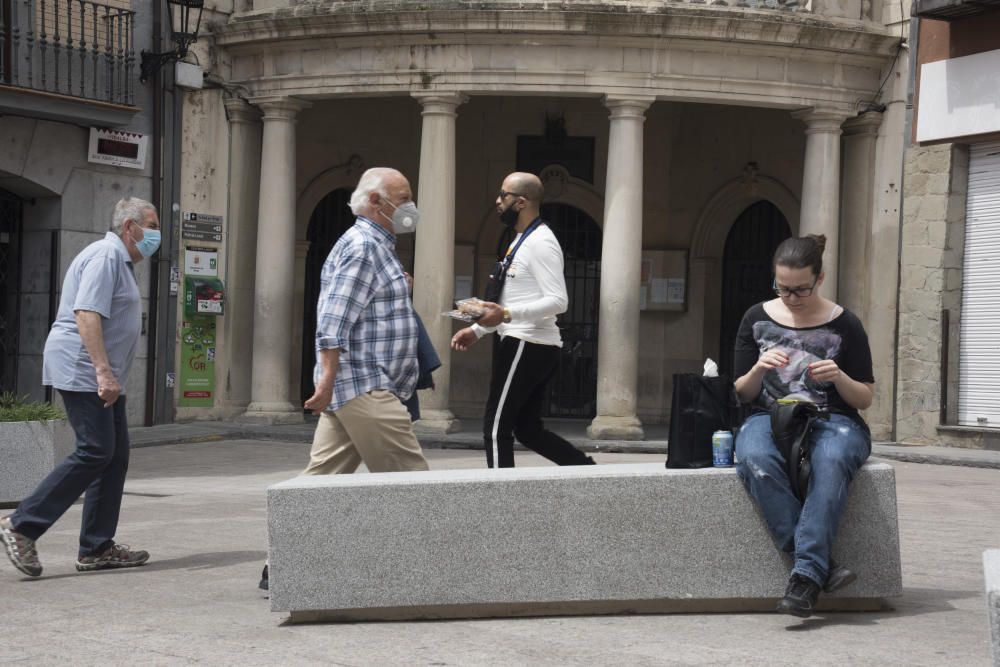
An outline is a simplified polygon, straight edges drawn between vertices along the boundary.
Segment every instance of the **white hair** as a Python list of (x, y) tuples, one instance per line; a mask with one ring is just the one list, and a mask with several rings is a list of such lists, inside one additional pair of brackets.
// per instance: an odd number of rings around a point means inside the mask
[(130, 219), (141, 225), (144, 212), (151, 209), (156, 214), (156, 207), (148, 201), (135, 197), (126, 197), (117, 202), (114, 209), (112, 223), (110, 230), (120, 236), (123, 232), (125, 221)]
[(385, 187), (386, 176), (396, 170), (377, 167), (365, 171), (350, 198), (349, 206), (354, 215), (360, 215), (369, 202), (369, 195), (374, 192), (384, 198), (388, 198), (388, 193)]

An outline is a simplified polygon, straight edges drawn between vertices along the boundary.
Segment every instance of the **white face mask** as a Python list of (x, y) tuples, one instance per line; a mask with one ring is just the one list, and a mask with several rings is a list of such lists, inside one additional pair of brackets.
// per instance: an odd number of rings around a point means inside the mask
[(410, 233), (414, 233), (420, 217), (420, 214), (416, 206), (413, 202), (407, 202), (398, 207), (393, 204), (387, 198), (383, 200), (395, 209), (391, 218), (393, 225), (393, 230), (396, 235)]

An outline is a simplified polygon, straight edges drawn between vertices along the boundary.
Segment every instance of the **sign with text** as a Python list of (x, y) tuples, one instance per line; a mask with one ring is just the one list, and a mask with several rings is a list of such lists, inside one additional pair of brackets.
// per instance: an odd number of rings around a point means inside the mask
[(148, 140), (146, 135), (118, 130), (108, 129), (91, 128), (88, 155), (89, 162), (119, 167), (125, 167), (141, 170), (145, 168)]
[(184, 255), (184, 271), (185, 275), (194, 276), (218, 276), (218, 251), (212, 248), (186, 247)]
[(220, 243), (223, 239), (224, 224), (223, 216), (192, 212), (185, 212), (182, 217), (181, 230), (182, 239)]
[(179, 407), (212, 407), (214, 403), (215, 378), (216, 324), (215, 318), (210, 316), (195, 316), (183, 321), (181, 327), (181, 354), (179, 374), (180, 394), (178, 401)]

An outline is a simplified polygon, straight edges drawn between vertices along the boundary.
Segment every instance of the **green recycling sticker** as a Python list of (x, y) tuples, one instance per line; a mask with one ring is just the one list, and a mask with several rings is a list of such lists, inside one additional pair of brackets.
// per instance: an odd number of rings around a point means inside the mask
[(179, 407), (214, 407), (216, 332), (216, 318), (212, 316), (189, 316), (181, 325), (180, 393)]

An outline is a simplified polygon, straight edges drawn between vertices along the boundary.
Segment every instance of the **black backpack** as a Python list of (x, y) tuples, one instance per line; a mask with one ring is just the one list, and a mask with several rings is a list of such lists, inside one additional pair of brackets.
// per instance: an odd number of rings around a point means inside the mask
[(818, 419), (829, 420), (829, 412), (820, 408), (814, 403), (806, 401), (779, 401), (772, 406), (770, 412), (771, 427), (773, 439), (778, 450), (785, 459), (787, 472), (793, 493), (803, 502), (807, 493), (811, 468), (809, 456), (810, 441), (809, 436), (814, 422)]

